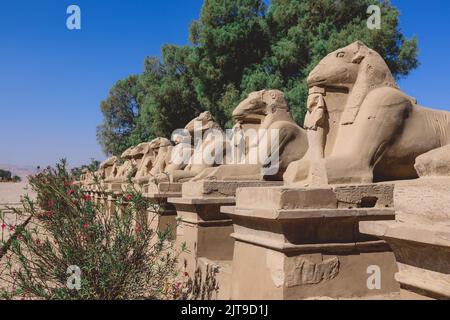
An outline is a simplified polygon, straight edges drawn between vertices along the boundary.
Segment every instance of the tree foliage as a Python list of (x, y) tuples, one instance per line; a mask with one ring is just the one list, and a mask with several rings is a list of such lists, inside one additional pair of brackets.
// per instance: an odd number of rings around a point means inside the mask
[(11, 171), (5, 170), (0, 169), (0, 182), (21, 182), (21, 178), (20, 177), (16, 175), (12, 175)]
[[(315, 65), (328, 53), (359, 39), (380, 53), (386, 60), (396, 78), (404, 76), (418, 66), (417, 53), (417, 38), (406, 39), (399, 28), (399, 11), (387, 1), (373, 0), (272, 0), (268, 6), (263, 0), (205, 0), (198, 20), (193, 22), (190, 28), (190, 46), (165, 45), (162, 50), (162, 60), (147, 57), (143, 74), (135, 77), (137, 85), (126, 86), (134, 99), (128, 99), (129, 95), (119, 95), (120, 99), (114, 97), (122, 86), (112, 88), (110, 96), (102, 105), (105, 120), (99, 131), (99, 140), (107, 153), (118, 154), (128, 146), (159, 136), (169, 137), (173, 130), (182, 127), (201, 111), (210, 110), (221, 126), (231, 126), (230, 116), (237, 103), (250, 92), (267, 88), (283, 90), (289, 102), (292, 114), (299, 124), (303, 122), (307, 94), (306, 77)], [(381, 30), (370, 30), (367, 26), (368, 8), (372, 3), (381, 7)], [(132, 107), (137, 102), (137, 111)]]

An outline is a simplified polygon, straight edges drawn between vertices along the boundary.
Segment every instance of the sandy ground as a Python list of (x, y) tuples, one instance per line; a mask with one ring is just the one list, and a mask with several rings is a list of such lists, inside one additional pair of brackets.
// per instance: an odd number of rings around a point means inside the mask
[(0, 183), (0, 206), (7, 204), (16, 204), (20, 203), (20, 199), (22, 195), (28, 194), (33, 197), (34, 193), (28, 187), (27, 183)]

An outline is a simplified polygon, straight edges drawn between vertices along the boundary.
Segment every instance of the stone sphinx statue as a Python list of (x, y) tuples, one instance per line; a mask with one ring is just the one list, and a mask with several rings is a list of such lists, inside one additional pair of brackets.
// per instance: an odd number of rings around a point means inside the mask
[(78, 183), (80, 185), (87, 185), (93, 182), (93, 179), (92, 174), (90, 170), (86, 168), (82, 169)]
[(161, 162), (161, 158), (163, 158), (167, 148), (170, 148), (171, 144), (169, 140), (164, 138), (157, 138), (149, 142), (144, 143), (146, 147), (145, 152), (139, 165), (138, 166), (137, 172), (133, 180), (136, 184), (144, 184), (150, 182), (148, 181), (154, 177), (155, 170), (156, 172)]
[[(188, 163), (175, 163), (173, 158), (168, 161), (169, 165), (166, 171), (158, 175), (156, 179), (159, 182), (184, 182), (193, 178), (207, 168), (216, 166), (224, 162), (224, 150), (226, 149), (225, 140), (225, 136), (223, 131), (213, 118), (210, 112), (207, 111), (202, 113), (187, 124), (185, 130), (190, 134), (191, 140), (194, 144), (193, 149), (188, 149), (187, 152), (192, 154)], [(180, 148), (186, 148), (186, 141)], [(174, 157), (176, 157), (177, 150), (175, 150)], [(185, 135), (183, 139), (187, 139)], [(186, 153), (184, 153), (184, 158)]]
[(124, 183), (129, 177), (133, 177), (137, 170), (137, 162), (133, 155), (133, 151), (134, 147), (130, 147), (121, 154), (120, 160), (117, 160), (117, 167), (115, 175), (112, 175), (105, 180), (105, 182), (110, 183)]
[[(264, 180), (282, 181), (284, 173), (290, 163), (300, 159), (304, 156), (308, 148), (308, 143), (306, 133), (302, 128), (298, 126), (290, 115), (288, 105), (282, 92), (278, 90), (264, 90), (250, 93), (248, 97), (237, 106), (233, 113), (233, 117), (236, 123), (236, 127), (242, 128), (241, 134), (245, 137), (247, 132), (251, 130), (255, 133), (249, 141), (242, 141), (245, 145), (241, 147), (242, 159), (239, 163), (211, 168), (204, 171), (192, 180), (210, 179), (215, 180)], [(265, 172), (264, 168), (271, 167), (273, 159), (277, 160), (277, 166), (273, 172)], [(258, 156), (258, 150), (264, 142), (266, 150), (264, 157)]]
[(151, 143), (152, 149), (155, 155), (155, 159), (152, 168), (149, 173), (152, 178), (164, 172), (165, 168), (167, 164), (167, 159), (169, 156), (173, 146), (169, 139), (160, 137), (161, 138), (154, 139)]
[[(318, 163), (326, 182), (331, 184), (348, 183), (370, 183), (374, 181), (384, 181), (417, 178), (418, 174), (415, 168), (416, 159), (420, 156), (432, 152), (434, 158), (448, 158), (450, 139), (450, 113), (442, 111), (428, 109), (418, 105), (415, 99), (407, 95), (400, 90), (386, 63), (379, 54), (359, 41), (331, 53), (322, 60), (310, 74), (307, 81), (309, 89), (308, 110), (305, 126), (308, 132), (310, 151), (304, 158), (291, 164), (285, 174), (284, 179), (286, 183), (311, 184), (311, 174)], [(417, 165), (421, 172), (426, 172), (427, 156), (422, 156), (423, 161)]]
[(142, 163), (145, 159), (148, 154), (151, 153), (151, 149), (150, 144), (149, 142), (143, 142), (134, 147), (131, 152), (129, 156), (135, 159), (138, 170), (140, 169)]
[(116, 175), (117, 168), (116, 164), (117, 164), (118, 159), (116, 156), (112, 156), (100, 164), (99, 169), (97, 173), (99, 180), (105, 180)]
[(187, 166), (194, 151), (193, 147), (191, 143), (191, 137), (190, 135), (186, 130), (187, 134), (173, 134), (172, 140), (175, 144), (167, 155), (166, 160), (166, 164), (164, 169), (164, 173), (170, 175), (179, 170), (183, 170)]

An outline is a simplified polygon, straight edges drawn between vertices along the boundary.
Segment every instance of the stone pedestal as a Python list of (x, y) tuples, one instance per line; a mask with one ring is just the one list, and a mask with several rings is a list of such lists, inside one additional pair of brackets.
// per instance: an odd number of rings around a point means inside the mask
[[(377, 238), (359, 233), (358, 229), (360, 221), (384, 220), (393, 220), (395, 216), (393, 205), (393, 185), (370, 185), (342, 186), (311, 188), (289, 188), (285, 187), (240, 189), (237, 193), (236, 207), (223, 207), (222, 211), (232, 218), (234, 226), (233, 238), (235, 242), (231, 281), (231, 299), (285, 299), (330, 298), (361, 298), (395, 293), (399, 292), (399, 286), (393, 277), (397, 269), (394, 256), (385, 242)], [(378, 268), (381, 275), (381, 288), (373, 288), (367, 284), (373, 268)]]
[(108, 183), (106, 186), (106, 191), (113, 193), (120, 193), (124, 191), (124, 189), (123, 187), (125, 183), (119, 182), (115, 182), (113, 183)]
[(144, 187), (144, 192), (147, 196), (151, 197), (168, 198), (177, 198), (182, 196), (182, 183), (175, 183), (163, 182), (158, 184), (152, 183), (146, 184)]
[(419, 226), (414, 224), (396, 221), (398, 222), (360, 222), (360, 229), (361, 232), (379, 237), (385, 240), (391, 247), (395, 255), (398, 265), (399, 272), (395, 276), (396, 280), (400, 283), (402, 289), (418, 294), (424, 298), (445, 299), (450, 299), (450, 230), (440, 230), (435, 227), (424, 225)]
[(178, 247), (185, 245), (187, 251), (182, 254), (180, 261), (183, 267), (193, 279), (203, 268), (199, 261), (208, 261), (208, 266), (215, 266), (215, 275), (219, 288), (216, 298), (228, 299), (230, 273), (229, 268), (233, 257), (234, 241), (230, 236), (233, 231), (233, 225), (231, 219), (219, 209), (223, 206), (235, 205), (235, 195), (238, 188), (251, 186), (258, 187), (280, 185), (282, 182), (248, 181), (231, 181), (205, 180), (204, 181), (186, 182), (182, 184), (182, 198), (169, 198), (169, 202), (175, 205), (179, 222), (177, 230), (177, 243)]
[(187, 198), (171, 198), (167, 201), (175, 205), (179, 222), (177, 229), (177, 235), (176, 242), (178, 248), (184, 247), (188, 250), (180, 255), (180, 261), (187, 272), (193, 276), (197, 268), (197, 261), (201, 256), (210, 260), (231, 260), (233, 256), (233, 239), (229, 236), (233, 231), (232, 222), (230, 218), (220, 212), (220, 207), (224, 205), (231, 205), (235, 203), (235, 199), (232, 197), (224, 198), (191, 199)]
[(181, 183), (160, 183), (159, 185), (153, 184), (149, 184), (144, 186), (145, 193), (143, 195), (151, 201), (152, 205), (141, 217), (143, 222), (153, 230), (163, 232), (170, 228), (172, 235), (172, 239), (176, 239), (177, 223), (177, 213), (174, 205), (168, 202), (168, 197), (177, 198), (181, 197)]
[(412, 294), (424, 299), (450, 299), (450, 178), (423, 178), (415, 180), (395, 182), (395, 206), (398, 214), (396, 221), (360, 222), (360, 232), (376, 236), (385, 240), (391, 247), (397, 260), (399, 272), (395, 276), (402, 289), (402, 295), (410, 296)]

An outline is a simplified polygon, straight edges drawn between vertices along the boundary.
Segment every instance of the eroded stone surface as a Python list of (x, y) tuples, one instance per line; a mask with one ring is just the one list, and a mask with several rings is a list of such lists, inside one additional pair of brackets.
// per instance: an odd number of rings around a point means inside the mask
[[(308, 102), (308, 113), (305, 120), (305, 126), (308, 132), (310, 151), (303, 159), (292, 163), (284, 175), (284, 180), (289, 184), (312, 184), (311, 170), (314, 162), (323, 155), (325, 161), (324, 174), (329, 184), (346, 183), (370, 183), (374, 181), (384, 181), (416, 178), (415, 159), (421, 155), (416, 166), (422, 175), (448, 174), (449, 170), (450, 112), (428, 109), (419, 105), (416, 100), (400, 90), (386, 63), (378, 53), (358, 41), (327, 55), (308, 76), (309, 97)], [(433, 150), (429, 155), (423, 155)]]
[(418, 173), (420, 177), (436, 177), (443, 176), (450, 177), (450, 145), (437, 149), (433, 150), (416, 158), (415, 168)]

